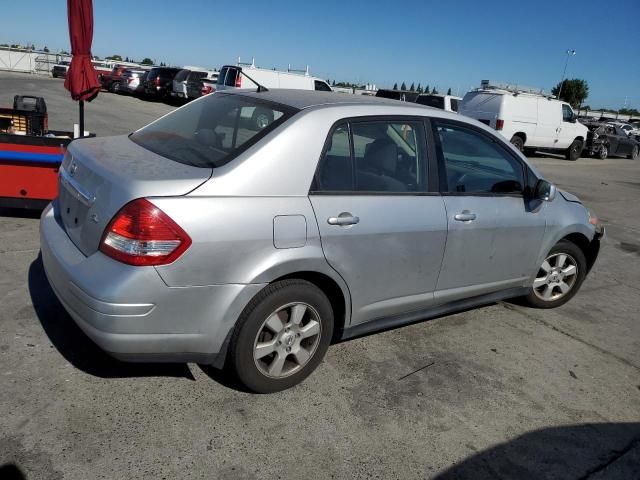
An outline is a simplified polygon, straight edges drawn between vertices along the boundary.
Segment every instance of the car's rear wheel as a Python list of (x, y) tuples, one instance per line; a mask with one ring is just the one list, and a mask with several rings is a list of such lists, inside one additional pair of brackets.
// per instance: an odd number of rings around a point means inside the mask
[(329, 346), (333, 332), (333, 313), (330, 302), (322, 291), (307, 281), (291, 279), (274, 283), (268, 286), (255, 297), (245, 309), (239, 321), (230, 346), (230, 363), (238, 379), (250, 390), (260, 393), (271, 393), (289, 388), (301, 382), (319, 365)]
[(562, 240), (552, 248), (539, 268), (530, 291), (524, 298), (525, 302), (532, 307), (541, 308), (555, 308), (569, 301), (578, 291), (586, 275), (587, 263), (582, 250), (572, 242), (566, 240)]
[(632, 152), (628, 157), (629, 159), (636, 160), (640, 159), (640, 146), (636, 145), (635, 147), (634, 145)]
[(583, 148), (583, 142), (580, 140), (574, 140), (567, 150), (565, 155), (567, 159), (573, 161), (577, 160), (580, 156), (582, 152)]
[(113, 82), (110, 87), (110, 91), (113, 93), (118, 93), (120, 89), (120, 83), (118, 82)]
[(517, 135), (515, 135), (511, 138), (510, 142), (521, 152), (524, 152), (524, 141), (521, 136)]
[(597, 153), (597, 157), (602, 160), (606, 159), (608, 156), (609, 150), (608, 152), (608, 147), (606, 144), (602, 144), (598, 150)]

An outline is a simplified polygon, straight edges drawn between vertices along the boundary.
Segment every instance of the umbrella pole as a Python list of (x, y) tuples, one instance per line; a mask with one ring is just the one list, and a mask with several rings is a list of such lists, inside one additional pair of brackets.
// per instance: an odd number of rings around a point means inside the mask
[(85, 129), (84, 126), (84, 101), (80, 99), (79, 104), (79, 128), (80, 132), (79, 134), (79, 138), (83, 138)]

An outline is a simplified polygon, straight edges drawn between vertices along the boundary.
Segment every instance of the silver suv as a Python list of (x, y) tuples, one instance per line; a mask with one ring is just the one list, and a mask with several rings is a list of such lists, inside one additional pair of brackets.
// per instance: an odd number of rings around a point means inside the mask
[(294, 90), (218, 93), (200, 99), (127, 136), (75, 140), (70, 146), (59, 174), (59, 196), (41, 215), (41, 254), (49, 281), (65, 308), (90, 338), (116, 358), (135, 361), (193, 361), (231, 368), (248, 388), (258, 392), (274, 392), (298, 384), (317, 367), (332, 342), (508, 298), (521, 297), (531, 306), (546, 308), (562, 305), (576, 293), (598, 254), (603, 229), (577, 198), (547, 182), (511, 144), (477, 121), (441, 110), (383, 99)]

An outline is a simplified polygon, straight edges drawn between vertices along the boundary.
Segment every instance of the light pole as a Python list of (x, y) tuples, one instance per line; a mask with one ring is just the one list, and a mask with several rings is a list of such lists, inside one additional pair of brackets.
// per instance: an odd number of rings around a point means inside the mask
[(570, 56), (575, 56), (576, 52), (576, 50), (567, 50), (566, 53), (567, 54), (563, 72), (561, 79), (559, 91), (557, 96), (558, 100), (560, 100), (560, 96), (562, 91), (563, 85), (568, 63)]

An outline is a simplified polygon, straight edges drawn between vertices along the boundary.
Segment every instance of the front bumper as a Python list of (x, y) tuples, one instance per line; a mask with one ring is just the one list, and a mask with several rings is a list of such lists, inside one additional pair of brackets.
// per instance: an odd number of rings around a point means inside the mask
[(134, 267), (120, 263), (98, 252), (86, 257), (72, 242), (55, 216), (56, 202), (44, 209), (40, 224), (42, 260), (47, 277), (58, 298), (79, 327), (101, 348), (117, 358), (130, 361), (191, 361), (203, 363), (217, 363), (226, 346), (225, 341), (247, 303), (263, 288), (263, 284), (240, 285), (236, 284), (192, 287), (167, 287), (153, 267)]

